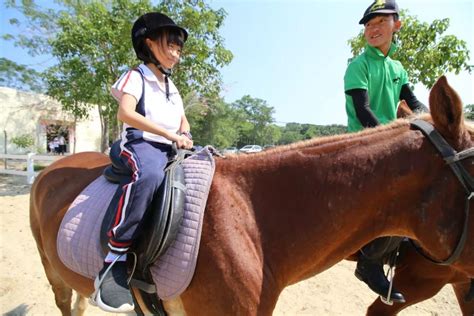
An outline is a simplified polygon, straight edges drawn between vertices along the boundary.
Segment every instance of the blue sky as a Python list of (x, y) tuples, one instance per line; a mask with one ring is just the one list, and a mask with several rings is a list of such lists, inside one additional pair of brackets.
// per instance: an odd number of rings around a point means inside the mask
[[(350, 48), (346, 41), (356, 35), (362, 28), (358, 22), (370, 1), (342, 0), (213, 0), (209, 2), (213, 8), (224, 8), (228, 14), (220, 33), (225, 38), (225, 46), (233, 52), (234, 58), (231, 64), (221, 70), (224, 83), (222, 95), (228, 103), (248, 94), (254, 97), (263, 99), (275, 109), (274, 119), (279, 123), (293, 122), (317, 124), (346, 124), (346, 116), (344, 106), (343, 78), (347, 63), (347, 59), (351, 57)], [(435, 19), (450, 18), (450, 26), (445, 34), (452, 34), (467, 42), (468, 48), (471, 52), (470, 64), (474, 64), (474, 0), (397, 0), (401, 9), (408, 9), (410, 15), (416, 15), (420, 21), (431, 22)], [(465, 104), (474, 104), (474, 75), (466, 72), (458, 75), (448, 74), (448, 80), (459, 93)], [(6, 57), (24, 64), (32, 64), (39, 67), (49, 64), (48, 58), (32, 59), (24, 53), (4, 42), (0, 42), (0, 57)], [(428, 104), (428, 92), (423, 86), (417, 85), (414, 92), (423, 103)], [(11, 15), (2, 8), (1, 13), (0, 34), (8, 27), (6, 21)], [(37, 3), (47, 4), (52, 2), (44, 0)]]

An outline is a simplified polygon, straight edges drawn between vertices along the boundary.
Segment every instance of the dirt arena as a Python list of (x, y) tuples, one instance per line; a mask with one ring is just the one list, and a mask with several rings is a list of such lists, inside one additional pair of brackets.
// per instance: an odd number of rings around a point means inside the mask
[[(0, 256), (1, 260), (0, 283), (0, 314), (5, 315), (60, 315), (59, 311), (55, 306), (53, 294), (45, 276), (33, 238), (30, 231), (28, 210), (29, 206), (29, 192), (30, 186), (26, 184), (26, 177), (0, 175)], [(273, 315), (364, 315), (366, 307), (377, 297), (364, 284), (356, 279), (353, 274), (355, 263), (344, 261), (319, 275), (289, 287), (282, 294)], [(446, 316), (461, 315), (456, 299), (450, 286), (446, 286), (433, 298), (405, 310), (399, 315), (434, 316)], [(108, 315), (94, 307), (89, 306), (85, 315)]]

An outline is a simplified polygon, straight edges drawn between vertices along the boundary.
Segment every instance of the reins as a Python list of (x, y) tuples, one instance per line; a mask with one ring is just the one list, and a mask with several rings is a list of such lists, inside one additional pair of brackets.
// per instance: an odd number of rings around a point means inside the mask
[(469, 174), (461, 163), (463, 159), (474, 157), (474, 147), (472, 147), (460, 152), (456, 152), (435, 129), (432, 125), (422, 120), (415, 120), (411, 122), (411, 126), (421, 131), (430, 141), (440, 153), (459, 181), (465, 190), (466, 196), (464, 214), (464, 222), (461, 236), (456, 247), (452, 253), (447, 259), (439, 261), (432, 258), (423, 252), (420, 247), (412, 243), (416, 251), (428, 260), (436, 264), (443, 265), (449, 265), (458, 259), (461, 253), (464, 248), (467, 237), (468, 229), (469, 215), (470, 201), (474, 196), (474, 178)]

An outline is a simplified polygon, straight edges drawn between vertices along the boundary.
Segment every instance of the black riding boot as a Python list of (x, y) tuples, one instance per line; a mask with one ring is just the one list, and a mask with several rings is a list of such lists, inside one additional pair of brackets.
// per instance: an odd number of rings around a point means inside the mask
[[(382, 297), (386, 298), (390, 288), (390, 284), (385, 275), (383, 268), (383, 259), (386, 254), (396, 249), (401, 239), (397, 240), (390, 240), (391, 237), (383, 237), (375, 240), (365, 246), (361, 251), (355, 272), (356, 277), (367, 284), (370, 289)], [(393, 287), (391, 290), (390, 300), (395, 302), (404, 303), (405, 301), (404, 296)]]

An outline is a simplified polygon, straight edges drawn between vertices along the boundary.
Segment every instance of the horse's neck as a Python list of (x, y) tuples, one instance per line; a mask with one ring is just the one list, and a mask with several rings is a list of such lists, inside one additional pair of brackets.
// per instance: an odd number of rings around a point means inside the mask
[(408, 212), (411, 206), (405, 205), (398, 197), (411, 201), (409, 195), (419, 191), (406, 183), (418, 171), (414, 163), (420, 159), (414, 157), (419, 154), (418, 149), (421, 145), (421, 137), (414, 139), (400, 135), (400, 131), (384, 130), (382, 134), (365, 137), (347, 138), (334, 143), (329, 142), (314, 147), (300, 148), (257, 157), (245, 168), (240, 167), (239, 182), (249, 190), (249, 200), (254, 210), (263, 252), (267, 255), (274, 254), (273, 261), (274, 269), (293, 270), (294, 275), (290, 277), (290, 283), (326, 269), (357, 250), (363, 245), (377, 236), (388, 232), (402, 234), (396, 230), (398, 218), (403, 214), (397, 214), (400, 206), (407, 207), (403, 211)]

